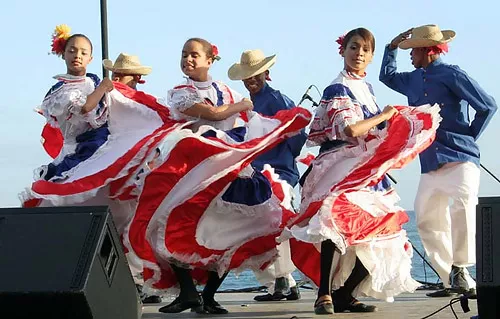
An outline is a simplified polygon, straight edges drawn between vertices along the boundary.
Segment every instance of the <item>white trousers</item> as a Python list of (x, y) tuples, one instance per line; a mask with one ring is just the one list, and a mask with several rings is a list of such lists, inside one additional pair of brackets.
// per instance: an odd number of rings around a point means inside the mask
[[(449, 278), (452, 265), (459, 267), (468, 267), (474, 265), (476, 260), (475, 244), (476, 222), (476, 206), (478, 202), (478, 195), (480, 179), (480, 170), (476, 165), (470, 162), (455, 163), (448, 163), (439, 169), (422, 175), (420, 181), (415, 201), (415, 209), (418, 229), (424, 248), (433, 266), (437, 271), (445, 287), (450, 287)], [(476, 284), (465, 270), (467, 280), (470, 288), (474, 288)]]
[(290, 288), (294, 287), (296, 286), (296, 282), (292, 276), (291, 273), (296, 269), (291, 259), (289, 240), (278, 245), (279, 256), (274, 263), (268, 266), (265, 270), (261, 271), (254, 271), (254, 275), (259, 282), (267, 287), (270, 294), (273, 294), (275, 290), (275, 279), (277, 278), (284, 277), (288, 279)]

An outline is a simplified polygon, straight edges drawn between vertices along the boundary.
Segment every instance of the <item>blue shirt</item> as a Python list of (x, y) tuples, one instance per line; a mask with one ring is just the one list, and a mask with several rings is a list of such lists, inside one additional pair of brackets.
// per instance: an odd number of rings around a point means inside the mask
[[(436, 133), (436, 138), (432, 145), (420, 154), (421, 173), (426, 173), (436, 170), (446, 163), (453, 162), (472, 162), (479, 166), (480, 162), (480, 152), (476, 141), (486, 127), (497, 109), (496, 101), (490, 96), (464, 71), (457, 66), (446, 64), (439, 58), (425, 68), (416, 69), (411, 72), (398, 72), (396, 63), (397, 49), (393, 50), (386, 46), (379, 77), (380, 81), (392, 89), (406, 96), (410, 106), (439, 103), (441, 109), (440, 113), (442, 120)], [(476, 112), (474, 119), (470, 123), (469, 114), (469, 104)]]
[[(286, 181), (292, 186), (296, 185), (299, 178), (299, 174), (295, 159), (299, 155), (307, 137), (304, 129), (299, 134), (285, 140), (272, 149), (256, 158), (252, 163), (252, 166), (259, 170), (263, 169), (264, 164), (268, 164), (273, 167), (275, 171), (282, 179)], [(255, 95), (250, 97), (254, 105), (253, 110), (265, 116), (273, 116), (279, 111), (289, 109), (295, 107), (295, 103), (285, 95), (265, 84), (263, 88)]]

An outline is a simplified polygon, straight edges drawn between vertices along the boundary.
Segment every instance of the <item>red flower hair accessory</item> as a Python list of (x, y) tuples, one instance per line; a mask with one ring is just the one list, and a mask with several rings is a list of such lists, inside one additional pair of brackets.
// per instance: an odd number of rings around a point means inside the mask
[(340, 44), (339, 45), (339, 54), (342, 54), (343, 48), (343, 43), (345, 38), (345, 34), (342, 34), (344, 35), (339, 36), (337, 40), (336, 39), (336, 43)]
[(71, 35), (71, 30), (69, 26), (65, 24), (57, 25), (52, 35), (51, 52), (53, 54), (60, 56), (64, 53), (64, 48), (68, 39)]
[(212, 47), (213, 59), (218, 61), (222, 58), (218, 55), (219, 53), (218, 49), (216, 45), (212, 44)]

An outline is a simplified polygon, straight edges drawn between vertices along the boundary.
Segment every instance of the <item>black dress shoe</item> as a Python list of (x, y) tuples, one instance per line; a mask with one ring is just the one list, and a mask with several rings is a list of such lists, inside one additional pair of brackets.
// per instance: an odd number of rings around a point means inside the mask
[(464, 296), (470, 299), (477, 299), (477, 293), (475, 288), (472, 288), (467, 291), (468, 292), (463, 293)]
[(267, 293), (269, 294), (255, 296), (254, 299), (256, 301), (279, 301), (284, 299), (287, 298), (288, 295), (283, 294), (281, 291), (276, 291), (272, 294)]
[(228, 310), (221, 305), (216, 301), (215, 300), (211, 300), (209, 301), (204, 301), (202, 306), (195, 307), (190, 310), (199, 314), (229, 314)]
[(162, 301), (161, 297), (159, 296), (153, 295), (149, 295), (143, 292), (143, 286), (138, 284), (136, 284), (136, 288), (143, 304), (152, 304), (161, 303)]
[(301, 297), (300, 291), (298, 287), (296, 286), (290, 288), (290, 294), (286, 295), (286, 299), (290, 301), (293, 300), (299, 300)]
[(469, 290), (469, 286), (467, 280), (465, 276), (465, 272), (463, 267), (458, 267), (453, 265), (450, 273), (449, 277), (451, 288), (452, 291), (460, 294), (465, 293)]
[(376, 306), (372, 305), (368, 305), (361, 302), (354, 298), (351, 299), (351, 300), (347, 302), (340, 300), (334, 300), (333, 302), (334, 308), (334, 312), (337, 313), (351, 312), (352, 313), (364, 313), (375, 312), (379, 309)]
[(173, 302), (168, 305), (164, 306), (159, 309), (159, 312), (166, 313), (179, 313), (188, 309), (203, 306), (203, 302), (201, 298), (187, 299), (182, 299), (178, 296)]
[(426, 294), (426, 296), (431, 297), (452, 297), (457, 295), (457, 292), (452, 291), (450, 288), (444, 288), (446, 289), (439, 290), (429, 293)]
[[(284, 298), (284, 295), (283, 298), (275, 299), (275, 294), (272, 294), (268, 293), (263, 295), (258, 295), (254, 297), (254, 300), (257, 301), (273, 301), (280, 300)], [(277, 295), (276, 297), (278, 297)]]
[(163, 302), (160, 296), (152, 295), (146, 295), (142, 298), (141, 299), (143, 304), (155, 304)]
[(272, 294), (259, 295), (254, 297), (255, 302), (256, 301), (280, 301), (284, 299), (289, 300), (297, 300), (301, 298), (300, 292), (297, 286), (290, 288), (289, 293), (285, 294), (281, 291), (276, 291)]

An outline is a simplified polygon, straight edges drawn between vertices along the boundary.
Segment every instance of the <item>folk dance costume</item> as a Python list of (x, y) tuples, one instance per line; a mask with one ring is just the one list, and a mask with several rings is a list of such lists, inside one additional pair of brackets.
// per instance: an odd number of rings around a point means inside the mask
[[(249, 92), (254, 107), (254, 111), (265, 116), (274, 116), (280, 111), (293, 108), (295, 103), (279, 91), (270, 87), (266, 82), (271, 80), (269, 76), (269, 70), (276, 62), (276, 55), (267, 56), (259, 49), (244, 51), (241, 55), (240, 61), (232, 65), (228, 71), (228, 77), (235, 81), (242, 81)], [(283, 242), (278, 246), (279, 256), (275, 262), (262, 271), (253, 271), (258, 281), (269, 289), (267, 294), (255, 296), (254, 301), (278, 301), (283, 299), (296, 300), (300, 298), (300, 292), (292, 275), (295, 268), (291, 260), (289, 242)], [(282, 185), (287, 185), (288, 199), (291, 205), (294, 197), (293, 188), (298, 183), (299, 175), (296, 163), (296, 158), (300, 152), (307, 138), (303, 129), (301, 133), (284, 141), (252, 162), (252, 167), (261, 171), (266, 165), (270, 165), (282, 180)]]
[[(265, 166), (262, 171), (256, 171), (249, 164), (260, 154), (275, 146), (285, 138), (296, 134), (309, 123), (311, 113), (301, 108), (280, 112), (276, 116), (267, 118), (255, 113), (234, 116), (222, 121), (207, 121), (186, 116), (182, 112), (197, 103), (204, 103), (216, 106), (238, 102), (243, 97), (219, 81), (196, 82), (189, 79), (168, 93), (168, 102), (174, 119), (192, 121), (192, 130), (183, 130), (160, 147), (160, 155), (153, 171), (145, 178), (136, 214), (127, 233), (131, 248), (144, 262), (145, 283), (153, 289), (176, 293), (177, 278), (173, 275), (170, 263), (185, 268), (194, 269), (192, 276), (200, 284), (206, 279), (206, 270), (216, 271), (221, 275), (232, 269), (263, 269), (277, 257), (276, 239), (284, 225), (293, 214), (288, 199), (288, 189), (271, 167)], [(244, 125), (234, 128), (236, 120)]]
[[(307, 138), (305, 132), (301, 130), (301, 133), (282, 142), (271, 150), (261, 155), (252, 162), (253, 167), (258, 170), (262, 170), (266, 164), (271, 166), (279, 176), (283, 183), (289, 184), (286, 187), (290, 193), (289, 200), (293, 200), (293, 188), (298, 184), (299, 174), (296, 161)], [(268, 287), (268, 295), (256, 296), (255, 299), (273, 300), (277, 298), (299, 298), (300, 294), (295, 281), (291, 273), (296, 269), (291, 259), (289, 242), (285, 242), (278, 245), (279, 255), (277, 260), (263, 271), (255, 271), (254, 274), (260, 283)], [(293, 101), (279, 91), (272, 88), (266, 83), (261, 91), (251, 97), (254, 104), (254, 111), (265, 116), (273, 116), (281, 110), (291, 109), (296, 106)]]
[[(132, 55), (125, 53), (120, 53), (114, 62), (108, 59), (104, 59), (102, 62), (103, 68), (111, 72), (111, 77), (115, 82), (126, 85), (129, 89), (137, 90), (137, 84), (144, 84), (143, 76), (146, 76), (152, 72), (152, 68), (141, 64), (138, 56)], [(142, 291), (143, 281), (143, 267), (140, 259), (135, 256), (132, 251), (127, 251), (127, 260), (140, 297), (143, 304), (148, 304), (161, 303), (161, 296), (149, 295)], [(131, 220), (135, 211), (135, 205), (128, 219), (123, 220), (127, 225)], [(140, 93), (128, 90), (133, 94), (138, 95), (142, 93)]]
[(365, 135), (358, 137), (348, 137), (343, 130), (348, 126), (380, 113), (370, 84), (362, 77), (343, 71), (325, 90), (314, 119), (308, 139), (308, 146), (320, 146), (319, 155), (312, 163), (304, 180), (301, 196), (302, 200), (299, 215), (291, 221), (281, 238), (291, 237), (292, 259), (299, 269), (319, 286), (320, 253), (318, 244), (330, 239), (341, 254), (335, 254), (337, 267), (333, 277), (333, 290), (339, 289), (350, 275), (357, 259), (369, 273), (353, 291), (353, 296), (369, 296), (390, 301), (400, 292), (413, 291), (420, 285), (410, 276), (412, 250), (402, 225), (408, 221), (408, 217), (402, 208), (396, 205), (399, 198), (385, 176), (387, 170), (404, 166), (431, 143), (440, 119), (437, 106), (426, 106), (419, 109), (398, 106), (399, 114), (394, 115), (390, 121), (382, 123)]
[[(476, 141), (491, 119), (497, 108), (495, 101), (479, 85), (457, 66), (446, 64), (439, 57), (426, 67), (409, 72), (397, 72), (397, 47), (393, 50), (386, 45), (379, 79), (390, 88), (406, 96), (410, 105), (420, 105), (430, 103), (439, 103), (441, 110), (442, 122), (436, 133), (436, 139), (430, 147), (420, 154), (421, 177), (415, 201), (415, 208), (419, 233), (427, 254), (445, 286), (445, 290), (429, 294), (432, 297), (450, 296), (450, 291), (462, 293), (476, 287), (475, 281), (471, 278), (466, 268), (475, 264), (476, 205), (478, 201), (480, 152)], [(413, 28), (413, 36), (399, 44), (402, 49), (426, 47), (433, 49), (435, 54), (447, 50), (447, 43), (453, 39), (455, 32), (450, 30), (441, 32), (436, 25)], [(469, 122), (469, 104), (476, 112), (473, 122)], [(449, 205), (450, 200), (454, 203)]]
[[(139, 191), (136, 184), (138, 176), (146, 172), (147, 164), (155, 153), (155, 145), (170, 131), (182, 127), (183, 123), (176, 123), (170, 119), (168, 109), (163, 105), (157, 103), (155, 98), (142, 92), (138, 92), (118, 82), (113, 84), (107, 79), (102, 83), (96, 75), (85, 73), (87, 64), (92, 60), (92, 43), (85, 35), (79, 34), (72, 35), (69, 26), (63, 24), (56, 27), (52, 35), (51, 52), (65, 59), (68, 74), (59, 75), (55, 77), (58, 81), (48, 92), (38, 112), (46, 118), (47, 122), (42, 132), (42, 142), (44, 148), (54, 161), (37, 169), (35, 173), (35, 181), (32, 186), (20, 195), (23, 207), (79, 205), (109, 205), (119, 235), (123, 232), (135, 212), (136, 200)], [(115, 64), (108, 60), (103, 61), (104, 67), (110, 69), (105, 65), (119, 66), (120, 75), (134, 74), (133, 79), (137, 80), (151, 72), (151, 68), (142, 66), (136, 56), (120, 55)], [(130, 251), (126, 254), (130, 268), (135, 277), (141, 270), (142, 266)], [(99, 94), (100, 102), (95, 99), (95, 94)]]
[[(35, 182), (20, 195), (23, 207), (83, 205), (110, 205), (114, 220), (119, 232), (122, 233), (135, 208), (135, 200), (138, 192), (136, 182), (138, 174), (144, 171), (152, 157), (157, 143), (170, 132), (187, 124), (171, 121), (168, 109), (163, 105), (159, 104), (154, 97), (138, 92), (118, 83), (114, 83), (115, 89), (106, 95), (95, 109), (85, 114), (80, 111), (88, 96), (100, 82), (99, 78), (91, 73), (84, 76), (73, 76), (65, 74), (56, 76), (57, 82), (48, 93), (39, 110), (48, 119), (43, 133), (52, 132), (56, 133), (45, 135), (45, 142), (52, 146), (53, 154), (58, 154), (51, 164), (42, 166), (35, 171)], [(53, 147), (60, 144), (60, 150)]]

